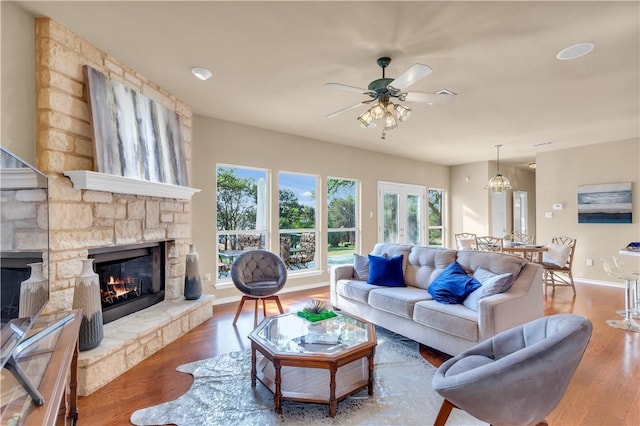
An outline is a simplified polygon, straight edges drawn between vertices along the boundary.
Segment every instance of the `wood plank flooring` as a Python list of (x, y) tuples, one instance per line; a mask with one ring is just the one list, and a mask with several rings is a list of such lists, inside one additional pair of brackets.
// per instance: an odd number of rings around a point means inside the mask
[[(579, 284), (575, 299), (570, 288), (561, 288), (545, 297), (545, 314), (572, 312), (586, 316), (592, 320), (594, 326), (592, 338), (581, 363), (561, 403), (547, 418), (550, 425), (640, 425), (640, 334), (611, 328), (604, 321), (616, 318), (615, 310), (624, 306), (624, 290), (619, 288)], [(128, 425), (130, 414), (137, 409), (177, 398), (189, 388), (192, 382), (192, 376), (174, 371), (178, 365), (224, 353), (251, 348), (247, 336), (253, 325), (253, 303), (245, 307), (234, 329), (232, 322), (238, 303), (214, 306), (214, 314), (211, 319), (147, 359), (112, 382), (90, 395), (79, 399), (79, 425)], [(328, 287), (285, 294), (280, 297), (285, 311), (298, 311), (308, 299), (315, 298), (328, 302)], [(420, 352), (426, 360), (437, 367), (449, 356), (422, 346)], [(268, 315), (278, 314), (275, 303), (267, 303)]]

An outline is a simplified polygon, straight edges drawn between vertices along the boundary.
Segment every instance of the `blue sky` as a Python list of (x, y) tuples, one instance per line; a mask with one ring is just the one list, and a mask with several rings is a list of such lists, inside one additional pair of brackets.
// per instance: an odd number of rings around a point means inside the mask
[[(280, 188), (284, 189), (288, 189), (294, 192), (302, 205), (315, 206), (315, 200), (311, 197), (312, 191), (316, 192), (316, 177), (308, 175), (280, 172), (279, 175)], [(260, 177), (266, 178), (267, 172), (263, 170), (238, 168), (230, 167), (234, 169), (237, 176), (243, 178), (250, 178), (257, 182)]]

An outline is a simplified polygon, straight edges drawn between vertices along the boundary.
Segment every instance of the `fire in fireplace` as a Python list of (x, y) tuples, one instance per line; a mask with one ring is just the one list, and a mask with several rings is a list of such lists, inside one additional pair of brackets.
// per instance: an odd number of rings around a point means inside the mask
[(93, 249), (89, 250), (89, 257), (94, 258), (95, 270), (99, 277), (103, 316), (103, 320), (105, 324), (132, 313), (146, 308), (164, 300), (166, 255), (165, 242), (143, 244)]

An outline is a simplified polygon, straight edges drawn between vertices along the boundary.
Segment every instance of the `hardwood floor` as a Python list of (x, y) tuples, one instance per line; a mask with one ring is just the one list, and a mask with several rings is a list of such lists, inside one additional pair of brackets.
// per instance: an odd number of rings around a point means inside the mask
[[(592, 338), (580, 365), (561, 403), (547, 418), (550, 425), (640, 425), (640, 334), (611, 328), (604, 321), (616, 318), (615, 311), (624, 305), (624, 290), (617, 288), (580, 284), (575, 299), (570, 289), (557, 289), (554, 295), (549, 294), (545, 299), (545, 314), (572, 312), (589, 317), (594, 325)], [(177, 398), (191, 386), (191, 375), (175, 372), (175, 368), (182, 364), (220, 354), (250, 348), (247, 336), (253, 325), (253, 306), (246, 306), (234, 329), (232, 322), (238, 303), (214, 306), (214, 314), (211, 319), (144, 361), (115, 380), (87, 397), (81, 397), (79, 401), (79, 425), (127, 425), (132, 411)], [(309, 298), (316, 298), (328, 302), (328, 287), (280, 295), (285, 312), (299, 310)], [(422, 346), (421, 355), (435, 366), (439, 365), (449, 356)], [(278, 313), (275, 303), (267, 303), (268, 313), (274, 315)]]

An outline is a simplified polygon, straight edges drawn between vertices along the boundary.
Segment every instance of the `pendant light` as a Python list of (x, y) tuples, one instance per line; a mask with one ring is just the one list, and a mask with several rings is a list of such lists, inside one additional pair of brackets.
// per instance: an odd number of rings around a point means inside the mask
[(499, 150), (502, 145), (495, 145), (497, 152), (497, 172), (495, 176), (491, 178), (485, 188), (495, 193), (500, 193), (512, 188), (508, 178), (504, 176), (500, 173)]

